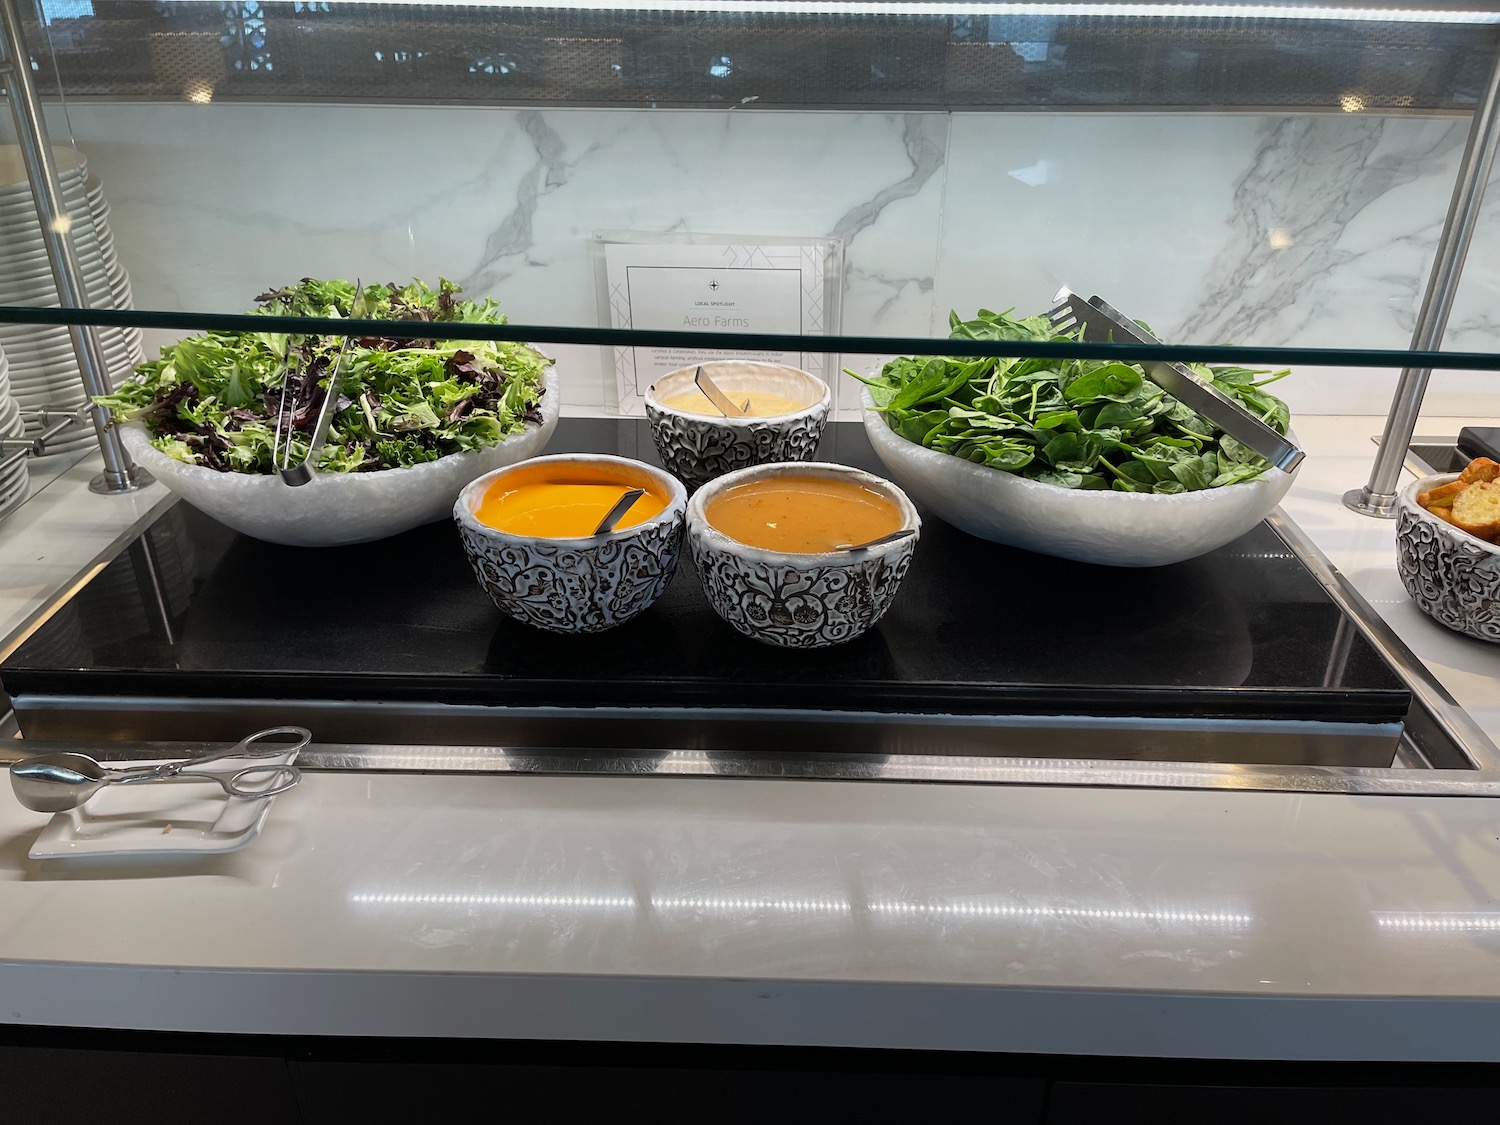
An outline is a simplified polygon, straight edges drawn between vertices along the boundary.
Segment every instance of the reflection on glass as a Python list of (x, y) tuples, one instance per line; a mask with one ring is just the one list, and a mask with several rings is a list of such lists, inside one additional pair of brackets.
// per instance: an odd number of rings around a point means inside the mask
[(1415, 933), (1458, 932), (1500, 932), (1500, 912), (1450, 913), (1412, 912), (1386, 912), (1375, 914), (1376, 925), (1380, 930)]
[[(787, 895), (724, 892), (712, 894), (650, 895), (646, 908), (669, 915), (718, 916), (764, 915), (856, 917), (861, 914), (884, 920), (929, 919), (933, 920), (1035, 923), (1051, 921), (1118, 923), (1173, 929), (1245, 930), (1255, 925), (1256, 917), (1243, 909), (1172, 906), (1147, 908), (1107, 905), (1030, 904), (989, 900), (963, 899), (916, 901), (887, 897), (871, 897), (861, 911), (848, 897), (832, 894)], [(402, 907), (494, 907), (544, 911), (633, 912), (642, 905), (636, 895), (615, 893), (577, 894), (529, 892), (468, 892), (378, 891), (350, 895), (348, 902), (361, 906)], [(1500, 929), (1500, 915), (1489, 915), (1493, 928)]]
[(716, 896), (651, 897), (651, 907), (657, 910), (731, 914), (769, 912), (791, 914), (848, 914), (852, 907), (847, 900), (831, 898), (793, 898)]
[(967, 3), (962, 0), (663, 0), (639, 7), (579, 0), (522, 8), (497, 4), (208, 2), (163, 4), (42, 0), (48, 50), (42, 80), (70, 95), (292, 100), (324, 97), (411, 101), (666, 105), (852, 105), (946, 108), (952, 106), (1293, 106), (1354, 113), (1392, 108), (1460, 109), (1475, 80), (1468, 65), (1489, 48), (1473, 30), (1500, 21), (1497, 11), (1279, 4), (1083, 3)]
[(1181, 908), (1147, 909), (1106, 906), (1082, 907), (956, 900), (921, 902), (876, 899), (870, 901), (868, 908), (872, 915), (906, 918), (917, 917), (948, 919), (1055, 920), (1144, 923), (1172, 927), (1243, 929), (1253, 925), (1255, 916), (1242, 911)]
[(606, 895), (523, 894), (396, 892), (353, 893), (348, 902), (358, 905), (407, 906), (489, 906), (582, 909), (634, 909), (637, 901), (633, 896)]

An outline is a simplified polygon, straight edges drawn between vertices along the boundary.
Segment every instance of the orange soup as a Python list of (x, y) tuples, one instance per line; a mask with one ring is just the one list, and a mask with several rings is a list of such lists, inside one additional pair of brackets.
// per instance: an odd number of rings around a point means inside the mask
[(506, 533), (543, 538), (582, 538), (592, 536), (595, 528), (627, 489), (641, 487), (647, 490), (616, 524), (616, 531), (634, 527), (662, 513), (670, 499), (655, 481), (643, 474), (627, 474), (606, 466), (571, 465), (542, 465), (510, 473), (488, 486), (475, 513), (481, 523)]
[[(725, 393), (736, 405), (744, 406), (748, 400), (749, 405), (745, 416), (756, 417), (768, 417), (796, 413), (806, 408), (807, 404), (791, 398), (764, 391), (730, 391), (725, 387)], [(715, 417), (723, 417), (722, 413), (703, 392), (695, 387), (691, 391), (661, 399), (662, 405), (685, 413)]]
[(707, 522), (725, 534), (749, 546), (790, 553), (825, 553), (846, 545), (863, 543), (899, 530), (904, 523), (900, 508), (886, 497), (851, 480), (816, 476), (764, 478), (728, 489), (705, 506)]

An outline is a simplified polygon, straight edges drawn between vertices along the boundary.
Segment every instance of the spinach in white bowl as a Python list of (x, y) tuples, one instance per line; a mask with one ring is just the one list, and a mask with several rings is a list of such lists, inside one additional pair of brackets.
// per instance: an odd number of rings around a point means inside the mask
[[(1130, 567), (1167, 565), (1203, 555), (1244, 535), (1274, 509), (1296, 476), (1275, 468), (1147, 380), (1140, 368), (1118, 362), (1039, 359), (916, 357), (893, 360), (875, 376), (862, 379), (865, 431), (887, 472), (916, 502), (965, 532), (990, 541), (1080, 561)], [(1280, 432), (1289, 433), (1287, 405), (1263, 388), (1285, 373), (1261, 373), (1238, 368), (1199, 369)], [(953, 336), (1007, 340), (1064, 340), (1043, 316), (1019, 320), (1006, 313), (983, 312), (972, 322), (953, 318)]]
[[(1171, 494), (1223, 487), (1258, 478), (1270, 467), (1264, 459), (1149, 380), (1140, 366), (1117, 361), (923, 356), (895, 358), (873, 378), (846, 372), (869, 386), (874, 407), (899, 436), (929, 449), (1062, 488)], [(1263, 388), (1290, 374), (1234, 367), (1193, 365), (1196, 372), (1284, 436), (1290, 423), (1287, 404)], [(972, 321), (950, 313), (951, 339), (1062, 342), (1078, 339), (1076, 332), (1059, 332), (1044, 315), (1019, 319), (1006, 312), (980, 311)]]

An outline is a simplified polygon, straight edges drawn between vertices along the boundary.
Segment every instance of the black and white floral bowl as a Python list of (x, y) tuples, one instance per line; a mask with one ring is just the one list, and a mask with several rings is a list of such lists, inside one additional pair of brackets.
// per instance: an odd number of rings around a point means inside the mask
[(718, 478), (697, 491), (688, 505), (687, 537), (690, 551), (706, 596), (717, 614), (737, 631), (760, 642), (787, 648), (822, 648), (851, 641), (869, 630), (888, 610), (911, 563), (919, 534), (863, 551), (798, 554), (778, 552), (745, 545), (720, 531), (707, 521), (706, 508), (722, 492), (737, 485), (779, 476), (819, 476), (849, 481), (870, 489), (894, 503), (902, 513), (902, 526), (920, 532), (921, 521), (916, 509), (899, 487), (875, 475), (843, 465), (821, 462), (777, 464), (746, 468)]
[[(622, 624), (647, 610), (665, 591), (678, 565), (687, 501), (684, 485), (665, 471), (634, 460), (612, 456), (572, 454), (538, 458), (494, 471), (471, 482), (460, 494), (452, 510), (467, 556), (482, 587), (503, 612), (519, 621), (556, 633), (596, 633)], [(598, 536), (579, 538), (542, 538), (505, 533), (480, 522), (474, 514), (489, 486), (511, 474), (534, 471), (541, 464), (608, 465), (626, 487), (648, 487), (664, 491), (669, 501), (663, 512), (635, 526)]]
[(655, 446), (664, 465), (693, 489), (727, 473), (753, 466), (784, 462), (809, 461), (814, 457), (830, 413), (831, 393), (828, 384), (807, 372), (784, 365), (738, 361), (702, 363), (703, 372), (735, 402), (747, 391), (769, 392), (804, 404), (800, 411), (768, 417), (723, 417), (692, 414), (664, 405), (661, 400), (694, 391), (697, 366), (679, 369), (661, 377), (646, 393), (645, 408)]
[(1500, 548), (1456, 527), (1422, 508), (1415, 500), (1418, 494), (1455, 480), (1458, 474), (1444, 474), (1421, 479), (1407, 486), (1398, 496), (1397, 531), (1398, 570), (1408, 592), (1421, 611), (1449, 628), (1481, 640), (1500, 643)]

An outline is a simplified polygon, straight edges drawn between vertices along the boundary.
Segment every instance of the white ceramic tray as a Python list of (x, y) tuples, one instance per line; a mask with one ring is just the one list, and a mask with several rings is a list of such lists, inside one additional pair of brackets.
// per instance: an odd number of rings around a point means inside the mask
[[(30, 858), (180, 856), (222, 854), (247, 847), (257, 839), (276, 797), (257, 800), (229, 797), (215, 784), (170, 783), (107, 786), (82, 808), (56, 814), (43, 829), (29, 851)], [(287, 753), (271, 757), (226, 759), (194, 772), (231, 774), (247, 767), (292, 763), (299, 752), (290, 748)], [(115, 768), (147, 763), (110, 763)]]

